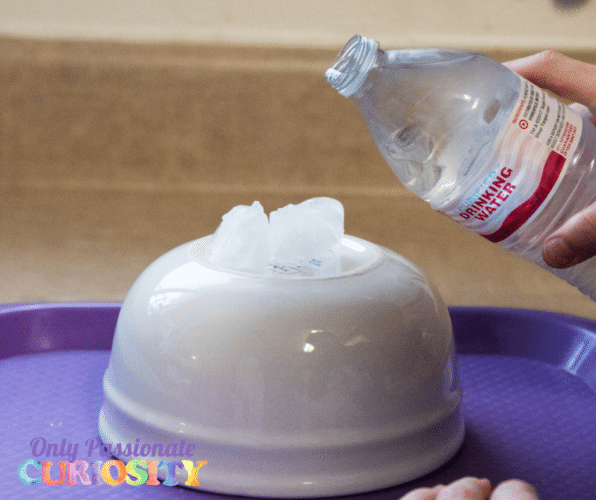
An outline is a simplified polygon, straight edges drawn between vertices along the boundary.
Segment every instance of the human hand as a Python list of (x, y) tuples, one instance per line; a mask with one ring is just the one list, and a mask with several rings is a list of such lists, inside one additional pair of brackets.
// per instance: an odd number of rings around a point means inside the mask
[(421, 488), (414, 490), (404, 496), (399, 500), (539, 500), (535, 489), (530, 485), (522, 481), (513, 479), (500, 483), (493, 491), (489, 479), (480, 479), (472, 477), (465, 477), (454, 482), (446, 486), (440, 485), (433, 488)]
[[(570, 106), (596, 124), (596, 66), (571, 59), (555, 51), (549, 50), (528, 57), (504, 63), (509, 68), (539, 86), (567, 99), (576, 102)], [(546, 238), (543, 247), (543, 258), (546, 264), (555, 268), (566, 268), (584, 261), (596, 254), (596, 202), (570, 218), (559, 228)]]
[(507, 67), (542, 88), (550, 91), (559, 96), (574, 102), (571, 106), (577, 111), (588, 118), (596, 125), (596, 66), (572, 59), (552, 50), (548, 50), (523, 58), (502, 63)]

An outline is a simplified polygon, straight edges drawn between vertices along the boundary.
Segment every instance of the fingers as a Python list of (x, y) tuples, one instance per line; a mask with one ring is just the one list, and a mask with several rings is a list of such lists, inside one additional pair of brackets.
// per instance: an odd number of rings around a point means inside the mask
[(465, 477), (450, 484), (441, 489), (441, 490), (436, 498), (438, 500), (489, 500), (491, 492), (491, 485), (489, 479), (481, 479), (470, 477)]
[(471, 477), (466, 477), (452, 483), (447, 486), (439, 485), (433, 488), (421, 488), (411, 491), (399, 500), (488, 500), (491, 492), (491, 487), (490, 482), (486, 479), (479, 479)]
[[(541, 87), (551, 91), (558, 95), (577, 102), (571, 106), (582, 115), (590, 119), (596, 124), (596, 66), (571, 59), (552, 50), (548, 50), (531, 56), (505, 63), (506, 66)], [(572, 217), (560, 228), (546, 239), (543, 246), (543, 258), (546, 264), (554, 268), (566, 268), (582, 262), (596, 254), (596, 204)]]
[(529, 484), (523, 481), (514, 479), (502, 482), (498, 486), (491, 494), (491, 485), (489, 479), (479, 479), (472, 477), (465, 477), (446, 486), (440, 485), (430, 488), (421, 488), (413, 490), (399, 500), (539, 500), (536, 490)]
[(556, 231), (547, 237), (543, 246), (543, 258), (546, 264), (554, 268), (564, 268), (572, 266), (582, 262), (595, 255), (596, 255), (596, 203), (571, 217)]
[(504, 65), (541, 87), (549, 90), (560, 96), (579, 103), (587, 107), (593, 115), (596, 114), (596, 66), (569, 58), (555, 51), (548, 50), (528, 57), (504, 63)]
[(587, 107), (581, 104), (575, 103), (573, 103), (568, 106), (571, 108), (575, 111), (582, 116), (584, 116), (594, 122), (594, 116)]
[(401, 500), (436, 500), (438, 494), (444, 486), (442, 485), (438, 485), (433, 488), (420, 488), (412, 491), (399, 499)]
[(536, 490), (528, 483), (518, 480), (512, 479), (499, 484), (490, 497), (490, 500), (539, 500)]

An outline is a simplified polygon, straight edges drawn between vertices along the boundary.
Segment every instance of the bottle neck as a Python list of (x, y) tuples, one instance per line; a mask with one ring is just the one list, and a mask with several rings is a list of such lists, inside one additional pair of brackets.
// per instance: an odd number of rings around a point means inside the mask
[(375, 40), (371, 38), (366, 38), (359, 35), (355, 35), (348, 42), (338, 55), (336, 61), (333, 66), (326, 71), (325, 75), (328, 82), (343, 96), (348, 97), (354, 94), (361, 86), (365, 80), (370, 70), (376, 62), (379, 49), (379, 43)]

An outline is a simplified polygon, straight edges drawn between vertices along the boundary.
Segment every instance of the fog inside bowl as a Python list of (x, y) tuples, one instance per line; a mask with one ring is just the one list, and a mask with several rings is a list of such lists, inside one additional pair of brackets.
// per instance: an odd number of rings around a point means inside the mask
[(382, 261), (384, 255), (380, 247), (367, 241), (350, 236), (342, 236), (332, 249), (306, 261), (295, 263), (270, 262), (265, 270), (256, 271), (231, 268), (212, 261), (209, 257), (209, 252), (214, 236), (212, 235), (195, 241), (189, 248), (189, 257), (205, 266), (227, 272), (231, 271), (237, 274), (249, 276), (275, 279), (279, 278), (294, 279), (325, 279), (342, 277), (360, 273)]

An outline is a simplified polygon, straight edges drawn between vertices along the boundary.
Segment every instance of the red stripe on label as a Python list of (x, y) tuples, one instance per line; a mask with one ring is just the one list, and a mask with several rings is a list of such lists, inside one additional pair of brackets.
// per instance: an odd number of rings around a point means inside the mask
[(531, 197), (525, 202), (512, 211), (505, 219), (501, 227), (495, 232), (491, 234), (482, 235), (491, 242), (499, 242), (505, 239), (511, 235), (518, 229), (533, 215), (548, 196), (555, 185), (560, 175), (566, 160), (563, 156), (553, 151), (549, 155), (546, 161), (540, 182), (537, 188)]

